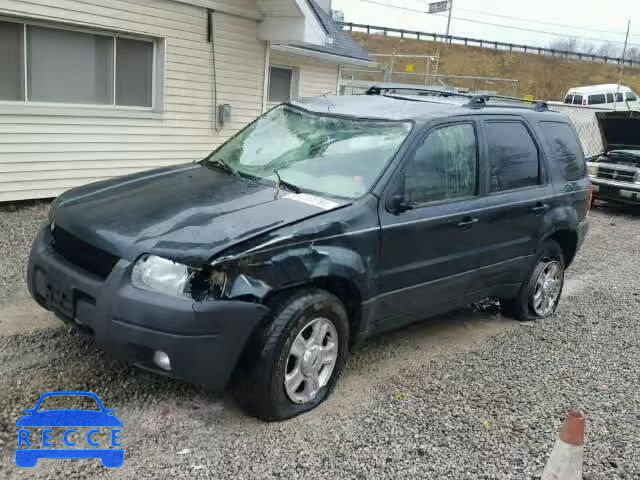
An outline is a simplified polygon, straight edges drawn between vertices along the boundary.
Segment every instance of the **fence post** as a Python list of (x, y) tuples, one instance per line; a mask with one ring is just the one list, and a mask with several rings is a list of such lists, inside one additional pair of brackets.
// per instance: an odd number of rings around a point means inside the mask
[(383, 30), (383, 35), (386, 36), (388, 35), (388, 31), (385, 27)]
[(420, 40), (420, 32), (417, 32), (417, 40)]
[(370, 34), (370, 25), (367, 25), (367, 34)]

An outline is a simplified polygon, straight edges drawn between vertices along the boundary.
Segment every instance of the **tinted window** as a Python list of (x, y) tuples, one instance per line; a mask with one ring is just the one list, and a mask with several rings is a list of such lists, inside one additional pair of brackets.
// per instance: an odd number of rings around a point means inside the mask
[(617, 93), (616, 94), (616, 102), (622, 102), (624, 101), (623, 94), (619, 92)]
[(607, 103), (614, 103), (614, 94), (612, 93), (607, 93), (606, 95)]
[(606, 103), (606, 98), (604, 94), (599, 94), (595, 95), (589, 95), (588, 100), (590, 105), (602, 104)]
[(490, 192), (497, 192), (532, 186), (539, 184), (539, 159), (538, 150), (527, 128), (521, 122), (487, 122), (485, 126), (487, 136), (489, 155)]
[(637, 100), (637, 96), (633, 93), (631, 92), (627, 92), (626, 95), (627, 100), (630, 101), (635, 101)]
[(574, 132), (570, 126), (564, 123), (554, 122), (541, 122), (541, 126), (544, 137), (551, 154), (551, 158), (558, 163), (565, 180), (570, 181), (575, 181), (583, 178), (587, 175), (585, 158), (582, 148)]
[(573, 104), (581, 105), (582, 103), (583, 97), (580, 95), (575, 95), (573, 99)]
[(573, 100), (573, 95), (567, 95), (564, 100), (564, 103), (567, 104), (571, 104)]
[(411, 202), (423, 203), (473, 195), (476, 193), (477, 175), (477, 148), (475, 130), (471, 124), (463, 124), (444, 127), (430, 133), (418, 148), (408, 165), (405, 175), (405, 199)]

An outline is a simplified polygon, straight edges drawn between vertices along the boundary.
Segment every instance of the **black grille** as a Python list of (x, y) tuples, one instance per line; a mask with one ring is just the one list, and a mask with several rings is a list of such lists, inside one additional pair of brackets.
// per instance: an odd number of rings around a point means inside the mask
[(53, 233), (55, 251), (70, 262), (91, 273), (103, 279), (108, 276), (117, 262), (118, 258), (85, 242), (61, 228), (55, 227)]
[(605, 179), (618, 181), (623, 182), (628, 182), (633, 183), (635, 179), (635, 172), (631, 171), (623, 170), (619, 170), (614, 168), (606, 167), (598, 167), (597, 177)]

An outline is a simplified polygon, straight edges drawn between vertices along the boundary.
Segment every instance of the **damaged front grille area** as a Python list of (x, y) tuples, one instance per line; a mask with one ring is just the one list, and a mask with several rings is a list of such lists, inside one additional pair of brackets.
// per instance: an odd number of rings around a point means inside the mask
[(61, 228), (56, 226), (53, 231), (54, 247), (55, 252), (70, 262), (87, 271), (103, 279), (105, 279), (111, 272), (119, 259), (115, 256), (91, 245)]
[(616, 181), (633, 183), (635, 180), (635, 173), (634, 171), (618, 169), (610, 167), (599, 166), (597, 172), (597, 178), (599, 178)]

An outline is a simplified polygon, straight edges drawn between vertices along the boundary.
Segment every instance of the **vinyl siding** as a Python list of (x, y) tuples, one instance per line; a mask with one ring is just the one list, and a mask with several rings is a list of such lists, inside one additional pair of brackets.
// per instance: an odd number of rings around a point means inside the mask
[[(299, 98), (312, 97), (327, 94), (336, 95), (338, 87), (338, 73), (339, 65), (335, 63), (322, 62), (309, 58), (283, 54), (276, 52), (271, 52), (270, 57), (270, 64), (276, 66), (282, 66), (293, 67), (299, 72), (298, 87), (298, 94)], [(266, 106), (271, 107), (277, 104), (268, 102)]]
[[(216, 89), (213, 84), (212, 49), (206, 38), (206, 8), (169, 0), (0, 0), (0, 15), (21, 17), (28, 20), (63, 23), (91, 29), (143, 35), (160, 39), (164, 46), (165, 53), (163, 106), (156, 112), (99, 110), (95, 108), (0, 104), (0, 201), (52, 197), (71, 187), (117, 175), (132, 173), (146, 169), (199, 159), (262, 112), (266, 44), (257, 38), (259, 12), (253, 0), (213, 0), (201, 3), (214, 9), (214, 44)], [(226, 103), (232, 106), (232, 121), (216, 133), (214, 123), (215, 105)], [(213, 90), (217, 90), (217, 102)]]

